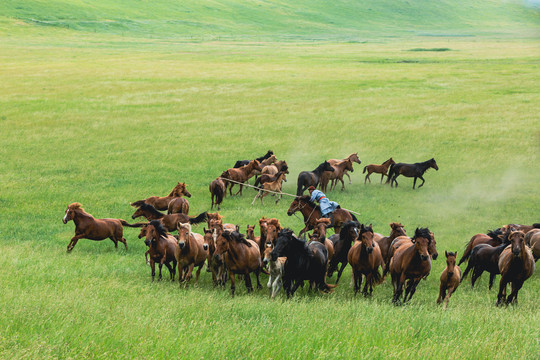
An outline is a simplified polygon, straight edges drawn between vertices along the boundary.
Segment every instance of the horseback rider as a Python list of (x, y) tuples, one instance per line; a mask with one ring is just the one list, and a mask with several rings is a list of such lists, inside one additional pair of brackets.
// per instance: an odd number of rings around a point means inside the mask
[(316, 190), (314, 186), (310, 186), (308, 189), (311, 197), (310, 200), (319, 202), (319, 204), (321, 211), (321, 218), (328, 218), (333, 221), (332, 214), (336, 209), (340, 208), (339, 204), (336, 202), (328, 200), (328, 199), (324, 193), (318, 190)]

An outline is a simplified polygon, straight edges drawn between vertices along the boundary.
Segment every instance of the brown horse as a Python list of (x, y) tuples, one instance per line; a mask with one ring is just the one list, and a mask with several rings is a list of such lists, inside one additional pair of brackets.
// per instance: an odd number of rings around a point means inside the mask
[[(254, 184), (255, 187), (262, 187), (259, 185), (262, 185), (268, 182), (272, 182), (278, 179), (278, 177), (282, 174), (280, 173), (289, 174), (288, 168), (286, 166), (285, 168), (278, 171), (274, 174), (264, 174), (257, 178)], [(287, 182), (286, 177), (282, 180)]]
[(449, 299), (455, 291), (459, 285), (461, 280), (461, 271), (458, 265), (456, 265), (457, 252), (454, 253), (445, 251), (447, 266), (443, 271), (440, 278), (440, 285), (439, 296), (437, 300), (437, 304), (444, 302), (443, 309), (446, 309), (448, 305)]
[(234, 297), (235, 290), (235, 274), (239, 274), (243, 275), (248, 292), (253, 291), (250, 275), (251, 272), (255, 272), (258, 289), (262, 288), (259, 279), (259, 275), (262, 269), (262, 262), (259, 249), (256, 243), (252, 240), (246, 240), (242, 233), (225, 231), (217, 238), (215, 256), (216, 257), (222, 256), (224, 262), (228, 272), (231, 283), (231, 292)]
[[(334, 256), (329, 263), (327, 274), (328, 277), (332, 277), (334, 271), (338, 271), (336, 282), (337, 285), (344, 269), (348, 263), (348, 253), (353, 243), (358, 237), (361, 224), (356, 221), (348, 221), (342, 227), (339, 234), (334, 234), (328, 239), (333, 242), (334, 250)], [(341, 262), (341, 266), (338, 270), (338, 266)]]
[[(277, 161), (273, 164), (262, 167), (262, 175), (274, 175), (278, 173), (280, 171), (288, 170), (288, 165), (286, 161), (284, 160), (281, 160)], [(255, 184), (257, 187), (257, 182)]]
[[(360, 289), (362, 282), (362, 276), (366, 276), (366, 281), (362, 292), (365, 296), (372, 295), (373, 285), (381, 282), (382, 278), (381, 274), (379, 272), (379, 266), (384, 270), (384, 262), (378, 243), (373, 240), (373, 231), (371, 223), (368, 227), (361, 224), (360, 233), (359, 237), (349, 251), (348, 256), (348, 261), (352, 268), (352, 272), (354, 285), (355, 296)], [(369, 294), (368, 291), (368, 285), (369, 287)]]
[[(332, 165), (336, 165), (339, 162), (345, 160), (349, 160), (358, 164), (361, 164), (361, 161), (358, 156), (358, 153), (353, 153), (344, 159), (331, 159), (327, 161)], [(349, 184), (353, 183), (352, 182), (347, 170), (345, 170), (344, 173), (348, 178), (349, 180)]]
[(130, 204), (131, 206), (136, 207), (140, 207), (144, 203), (149, 204), (153, 206), (159, 210), (167, 210), (170, 201), (177, 197), (186, 196), (191, 198), (191, 194), (187, 191), (185, 183), (181, 183), (179, 182), (173, 189), (170, 194), (164, 197), (153, 196), (146, 199), (136, 201)]
[(458, 265), (461, 265), (463, 262), (468, 260), (474, 247), (480, 244), (487, 244), (495, 247), (501, 244), (503, 240), (504, 235), (501, 229), (495, 229), (497, 230), (488, 231), (488, 233), (486, 234), (479, 233), (475, 235), (470, 239), (465, 248), (464, 253), (459, 261)]
[(171, 232), (176, 230), (179, 222), (185, 223), (196, 224), (200, 223), (206, 220), (207, 216), (206, 212), (201, 213), (196, 217), (191, 217), (185, 214), (180, 213), (174, 214), (170, 214), (166, 215), (156, 210), (156, 208), (149, 204), (143, 203), (134, 213), (132, 216), (132, 219), (143, 216), (149, 221), (154, 220), (160, 220), (162, 224), (163, 224), (167, 231)]
[(171, 281), (174, 280), (177, 262), (177, 257), (176, 255), (179, 249), (176, 238), (166, 232), (161, 223), (157, 220), (154, 220), (145, 226), (146, 232), (145, 239), (145, 243), (149, 248), (146, 254), (150, 255), (150, 263), (152, 278), (152, 282), (155, 277), (155, 263), (159, 263), (159, 281), (162, 277), (162, 266), (164, 265), (168, 268), (171, 277)]
[(125, 245), (125, 249), (127, 250), (127, 245), (126, 240), (123, 236), (123, 226), (134, 227), (140, 227), (145, 224), (139, 223), (132, 225), (121, 219), (112, 219), (108, 218), (104, 219), (96, 219), (90, 214), (85, 212), (80, 203), (75, 202), (69, 205), (66, 210), (65, 215), (62, 220), (65, 225), (68, 221), (73, 220), (75, 224), (75, 235), (71, 240), (67, 247), (67, 252), (71, 251), (79, 240), (84, 238), (92, 240), (103, 240), (107, 238), (111, 239), (117, 249), (119, 240)]
[(201, 270), (208, 255), (208, 245), (204, 243), (204, 237), (200, 234), (191, 232), (191, 225), (188, 223), (178, 223), (177, 227), (178, 231), (178, 245), (179, 249), (177, 253), (177, 259), (180, 276), (181, 274), (180, 282), (184, 282), (187, 285), (192, 277), (192, 272), (194, 267), (198, 267), (195, 277), (195, 284), (197, 284)]
[(212, 181), (209, 186), (209, 190), (211, 194), (211, 209), (213, 209), (214, 205), (217, 205), (218, 212), (220, 209), (220, 205), (221, 205), (226, 194), (226, 185), (224, 181), (219, 177)]
[(406, 232), (403, 225), (397, 222), (389, 223), (391, 230), (389, 237), (379, 237), (374, 239), (378, 244), (380, 248), (382, 257), (383, 256), (387, 268), (389, 265), (390, 258), (389, 256), (390, 252), (391, 244), (393, 240), (400, 236), (406, 236)]
[(227, 274), (224, 262), (223, 261), (222, 256), (218, 255), (216, 257), (215, 251), (215, 247), (217, 243), (217, 240), (225, 230), (221, 219), (217, 220), (214, 219), (210, 221), (210, 230), (212, 231), (213, 247), (212, 253), (214, 266), (216, 271), (216, 275), (218, 280), (218, 283), (222, 286), (224, 286), (226, 281), (226, 274)]
[(267, 223), (265, 240), (265, 244), (270, 244), (274, 246), (280, 231), (282, 230), (282, 227), (278, 219), (274, 218), (269, 218), (271, 219), (267, 219)]
[(536, 223), (532, 225), (512, 224), (508, 224), (500, 228), (504, 232), (506, 232), (510, 230), (515, 231), (521, 231), (525, 234), (534, 229), (540, 229), (540, 223)]
[(380, 165), (375, 164), (371, 164), (364, 167), (363, 172), (365, 174), (367, 170), (367, 174), (365, 177), (365, 184), (367, 180), (371, 181), (369, 177), (372, 173), (377, 173), (381, 174), (381, 184), (385, 175), (388, 177), (388, 173), (387, 173), (389, 168), (392, 164), (396, 164), (392, 157), (384, 162)]
[[(278, 203), (282, 196), (281, 192), (282, 186), (283, 181), (286, 181), (286, 176), (285, 172), (278, 172), (276, 180), (269, 182), (263, 183), (261, 190), (257, 194), (253, 200), (252, 206), (259, 197), (263, 205), (263, 198), (269, 194), (269, 190), (270, 191), (276, 192), (280, 194), (277, 197), (274, 193), (271, 195), (276, 196), (276, 204)], [(268, 191), (263, 191), (267, 189)]]
[[(321, 217), (320, 207), (311, 201), (309, 194), (304, 196), (297, 196), (291, 204), (287, 212), (287, 216), (292, 216), (295, 212), (300, 211), (304, 217), (304, 221), (305, 227), (300, 232), (298, 236), (300, 237), (303, 233), (313, 229), (316, 225), (317, 220)], [(339, 233), (342, 225), (347, 221), (356, 219), (353, 215), (344, 209), (338, 208), (333, 213), (333, 223), (328, 226), (334, 228), (335, 233)]]
[[(235, 195), (242, 194), (243, 184), (248, 181), (251, 177), (255, 175), (255, 171), (261, 171), (260, 163), (256, 160), (252, 160), (246, 165), (239, 168), (231, 168), (225, 171), (221, 176), (226, 183), (226, 188), (228, 185), (230, 194), (232, 197), (232, 189), (236, 184), (235, 182), (238, 182), (240, 188)], [(225, 179), (233, 180), (234, 182), (230, 182)]]
[(405, 282), (408, 281), (403, 302), (406, 302), (409, 295), (409, 301), (414, 294), (417, 286), (421, 279), (425, 277), (430, 273), (431, 267), (431, 259), (428, 250), (428, 248), (432, 240), (431, 232), (426, 228), (417, 228), (414, 237), (412, 238), (413, 244), (401, 246), (397, 249), (390, 262), (390, 271), (394, 290), (393, 303), (398, 303), (402, 294)]
[(527, 245), (531, 248), (535, 261), (536, 262), (540, 257), (540, 229), (534, 229), (526, 233), (525, 240)]
[(169, 202), (168, 209), (167, 213), (170, 214), (178, 213), (189, 214), (189, 204), (188, 200), (182, 197), (177, 197), (175, 198)]
[(430, 167), (438, 171), (438, 166), (434, 158), (431, 159), (423, 162), (411, 164), (403, 163), (392, 164), (389, 171), (388, 179), (386, 183), (390, 183), (392, 188), (394, 183), (396, 187), (398, 187), (397, 178), (400, 174), (407, 177), (414, 177), (413, 189), (415, 189), (416, 182), (418, 178), (423, 181), (419, 186), (419, 188), (423, 186), (425, 182), (423, 175)]
[[(518, 292), (523, 285), (524, 281), (528, 279), (533, 273), (535, 269), (535, 264), (533, 256), (530, 249), (525, 245), (524, 240), (525, 234), (521, 231), (514, 231), (509, 236), (510, 244), (501, 254), (499, 258), (499, 265), (501, 276), (497, 305), (505, 304), (517, 303)], [(511, 283), (511, 293), (506, 299), (506, 288), (508, 283)]]
[(334, 190), (338, 180), (342, 183), (342, 190), (346, 189), (345, 188), (343, 180), (343, 176), (347, 170), (348, 171), (352, 172), (354, 171), (351, 160), (346, 159), (342, 161), (335, 164), (330, 165), (334, 168), (334, 172), (323, 172), (320, 181), (319, 185), (322, 191), (326, 193), (328, 183), (331, 179), (332, 182), (329, 190)]
[(326, 218), (321, 218), (317, 220), (317, 224), (311, 237), (311, 241), (317, 241), (323, 244), (327, 248), (328, 254), (328, 258), (329, 264), (332, 259), (334, 255), (334, 249), (333, 242), (327, 238), (327, 228), (330, 224), (330, 220)]

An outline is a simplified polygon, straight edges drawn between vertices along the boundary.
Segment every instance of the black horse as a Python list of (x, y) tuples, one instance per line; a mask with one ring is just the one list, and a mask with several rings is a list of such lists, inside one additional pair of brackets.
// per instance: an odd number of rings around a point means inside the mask
[[(259, 161), (259, 163), (273, 155), (274, 155), (274, 152), (272, 150), (268, 150), (266, 154), (263, 156), (255, 159)], [(234, 168), (239, 168), (248, 164), (251, 160), (239, 160), (235, 163)]]
[(438, 171), (438, 167), (434, 158), (433, 158), (424, 162), (411, 164), (403, 163), (392, 164), (389, 171), (388, 179), (386, 183), (390, 183), (393, 188), (394, 182), (397, 188), (398, 184), (396, 180), (399, 175), (402, 175), (408, 177), (414, 177), (413, 189), (415, 188), (416, 182), (419, 177), (422, 181), (422, 183), (419, 187), (423, 186), (425, 181), (422, 176), (429, 168), (433, 168)]
[[(334, 249), (334, 255), (330, 261), (327, 273), (328, 277), (332, 277), (334, 271), (338, 271), (336, 282), (337, 285), (344, 269), (348, 263), (348, 253), (354, 241), (359, 236), (360, 223), (356, 221), (348, 221), (342, 227), (339, 234), (332, 235), (329, 239), (333, 243)], [(341, 263), (339, 270), (337, 266)]]
[(296, 237), (290, 229), (282, 229), (279, 234), (274, 248), (271, 253), (271, 257), (272, 261), (276, 261), (278, 257), (287, 257), (284, 268), (282, 283), (288, 297), (292, 296), (299, 286), (302, 286), (305, 280), (315, 283), (318, 289), (324, 292), (330, 292), (334, 285), (327, 284), (325, 279), (328, 260), (328, 252), (326, 248), (322, 243), (315, 241), (307, 245), (305, 241)]
[(304, 171), (299, 174), (297, 182), (297, 196), (301, 196), (306, 189), (310, 186), (317, 187), (323, 172), (326, 171), (335, 172), (334, 168), (326, 161), (322, 162), (315, 170), (311, 171)]

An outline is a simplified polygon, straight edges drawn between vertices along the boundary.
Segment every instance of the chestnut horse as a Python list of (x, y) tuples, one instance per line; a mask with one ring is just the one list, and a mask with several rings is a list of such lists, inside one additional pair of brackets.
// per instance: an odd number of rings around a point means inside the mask
[(371, 164), (364, 167), (363, 172), (365, 174), (367, 170), (367, 174), (365, 177), (365, 184), (367, 180), (369, 180), (371, 184), (371, 181), (369, 177), (372, 173), (377, 173), (381, 174), (381, 182), (380, 180), (381, 184), (385, 175), (388, 177), (388, 170), (391, 165), (395, 164), (395, 162), (392, 157), (384, 162), (380, 165), (375, 164)]
[(174, 280), (177, 262), (177, 252), (179, 251), (179, 247), (175, 238), (167, 232), (158, 220), (154, 220), (145, 226), (146, 230), (145, 243), (149, 248), (147, 252), (150, 256), (150, 263), (152, 278), (153, 282), (155, 275), (155, 263), (159, 263), (159, 281), (162, 277), (162, 266), (164, 265), (168, 268), (171, 277), (171, 281)]
[(449, 299), (455, 291), (459, 285), (461, 280), (461, 271), (458, 265), (456, 265), (457, 252), (454, 253), (445, 251), (447, 266), (443, 271), (440, 278), (440, 283), (439, 296), (437, 300), (437, 304), (444, 302), (443, 309), (445, 310), (448, 305)]
[[(405, 246), (410, 246), (414, 243), (413, 239), (406, 236), (399, 236), (393, 240), (390, 247), (388, 255), (388, 265), (386, 269), (383, 274), (383, 277), (388, 273), (389, 269), (389, 265), (391, 260), (398, 248)], [(436, 247), (436, 242), (434, 234), (430, 231), (431, 239), (428, 248), (428, 253), (432, 260), (437, 260), (438, 254)], [(430, 274), (428, 273), (426, 277)]]
[[(226, 188), (228, 185), (230, 194), (232, 197), (232, 189), (237, 182), (240, 183), (239, 186), (240, 188), (235, 195), (242, 194), (243, 184), (249, 180), (253, 176), (255, 171), (261, 171), (260, 163), (257, 160), (253, 160), (246, 165), (239, 168), (231, 168), (225, 171), (221, 176), (226, 183)], [(229, 179), (236, 182), (232, 182), (230, 182), (225, 179)]]
[(195, 277), (195, 284), (197, 284), (201, 270), (208, 255), (208, 244), (204, 244), (204, 237), (200, 234), (191, 232), (191, 225), (188, 223), (178, 223), (177, 227), (178, 231), (178, 245), (179, 249), (177, 253), (177, 259), (180, 278), (179, 281), (183, 282), (187, 285), (192, 277), (192, 274), (194, 267), (198, 267)]
[(468, 260), (474, 247), (480, 244), (487, 244), (496, 247), (502, 243), (503, 233), (500, 228), (495, 230), (490, 231), (486, 234), (479, 233), (473, 236), (467, 244), (464, 253), (459, 261), (458, 265), (461, 265), (463, 262)]
[(536, 262), (540, 257), (540, 229), (534, 229), (526, 233), (525, 240), (527, 245), (531, 248), (535, 261)]
[[(286, 161), (284, 160), (278, 160), (273, 164), (262, 167), (262, 175), (274, 175), (278, 173), (279, 171), (283, 171), (287, 170), (287, 175), (288, 173), (288, 165)], [(257, 182), (256, 180), (255, 186), (257, 186)]]
[(255, 273), (257, 282), (257, 289), (262, 288), (259, 279), (259, 275), (262, 269), (262, 262), (259, 249), (256, 243), (252, 240), (246, 240), (243, 234), (236, 231), (233, 232), (225, 231), (218, 237), (216, 244), (216, 250), (214, 254), (216, 258), (220, 256), (222, 257), (228, 272), (231, 283), (231, 292), (233, 297), (235, 293), (235, 274), (239, 274), (244, 275), (245, 284), (248, 292), (253, 291), (250, 275), (251, 271)]
[(421, 279), (427, 276), (431, 269), (431, 258), (428, 251), (428, 248), (432, 240), (431, 232), (426, 228), (417, 228), (414, 237), (412, 238), (413, 244), (400, 246), (396, 251), (391, 260), (390, 265), (390, 271), (394, 290), (393, 303), (398, 303), (403, 292), (403, 286), (408, 279), (408, 281), (403, 302), (406, 302), (409, 295), (409, 301), (414, 294), (417, 286)]
[[(339, 162), (345, 160), (349, 160), (356, 163), (361, 164), (361, 161), (358, 156), (358, 153), (353, 153), (346, 157), (346, 158), (341, 160), (339, 159), (331, 159), (327, 161), (332, 165), (336, 165)], [(349, 180), (349, 184), (352, 184), (351, 179), (349, 175), (347, 170), (345, 170), (344, 173), (348, 178)]]
[[(331, 236), (329, 240), (333, 242), (334, 250), (334, 257), (330, 260), (327, 275), (328, 277), (332, 277), (334, 271), (338, 271), (336, 283), (338, 283), (344, 269), (348, 263), (348, 254), (353, 242), (358, 238), (361, 224), (356, 221), (349, 221), (344, 223), (339, 233)], [(338, 264), (341, 263), (340, 269), (338, 270)]]
[(317, 168), (312, 171), (304, 171), (300, 172), (297, 182), (297, 196), (301, 196), (306, 189), (310, 186), (318, 187), (321, 178), (323, 174), (323, 172), (327, 171), (334, 172), (334, 169), (327, 160), (323, 162)]
[(168, 209), (167, 213), (170, 214), (178, 213), (189, 214), (189, 204), (188, 200), (182, 197), (177, 197), (175, 198), (169, 202)]
[[(262, 175), (258, 178), (256, 180), (254, 184), (255, 187), (257, 187), (261, 188), (260, 184), (261, 185), (262, 185), (268, 182), (272, 182), (278, 179), (278, 177), (282, 174), (280, 173), (289, 174), (288, 167), (285, 166), (285, 168), (278, 171), (275, 172), (277, 173), (269, 174), (267, 173)], [(285, 177), (283, 181), (287, 181)]]
[(178, 183), (173, 189), (170, 194), (164, 197), (153, 196), (143, 200), (139, 200), (129, 204), (134, 207), (140, 207), (144, 203), (150, 204), (159, 210), (167, 210), (170, 201), (176, 197), (180, 197), (184, 195), (191, 198), (191, 194), (187, 191), (185, 183)]
[(62, 220), (65, 225), (68, 221), (73, 220), (75, 224), (75, 235), (71, 240), (67, 247), (67, 252), (71, 251), (79, 240), (84, 238), (98, 241), (108, 238), (112, 240), (116, 249), (118, 246), (118, 241), (122, 242), (127, 250), (127, 245), (126, 240), (123, 236), (123, 226), (134, 227), (140, 227), (144, 225), (143, 223), (130, 224), (121, 219), (96, 219), (90, 214), (85, 212), (80, 203), (75, 202), (69, 205), (66, 210), (65, 215)]
[(267, 190), (275, 192), (280, 193), (279, 195), (273, 194), (272, 195), (276, 196), (276, 204), (278, 203), (282, 196), (281, 192), (282, 186), (283, 181), (286, 181), (286, 172), (278, 172), (276, 180), (269, 182), (263, 183), (261, 190), (257, 194), (253, 200), (252, 206), (259, 197), (263, 206), (263, 198), (269, 194), (269, 192), (263, 190)]
[[(305, 227), (300, 231), (299, 236), (308, 231), (314, 229), (318, 220), (321, 216), (320, 207), (310, 200), (309, 194), (304, 196), (297, 196), (291, 204), (287, 212), (287, 216), (292, 216), (295, 212), (300, 211), (304, 217), (304, 221)], [(335, 233), (339, 233), (342, 225), (347, 221), (356, 220), (356, 217), (344, 209), (338, 208), (333, 213), (333, 223), (328, 226), (334, 228)]]
[(310, 238), (311, 241), (317, 241), (323, 244), (327, 249), (329, 262), (331, 261), (334, 255), (334, 249), (333, 242), (328, 239), (326, 235), (327, 231), (327, 228), (330, 224), (330, 220), (326, 218), (321, 218), (317, 220), (317, 224), (311, 237)]
[(207, 216), (206, 212), (201, 213), (196, 217), (191, 217), (185, 214), (179, 213), (166, 215), (156, 210), (156, 208), (149, 204), (143, 203), (134, 213), (132, 216), (132, 219), (142, 216), (149, 220), (160, 220), (165, 227), (167, 231), (171, 232), (177, 229), (177, 224), (180, 222), (184, 223), (197, 224), (202, 222), (206, 220)]
[[(360, 289), (362, 282), (362, 276), (366, 276), (366, 281), (362, 292), (364, 296), (371, 296), (373, 291), (373, 285), (382, 282), (382, 277), (378, 267), (381, 267), (384, 271), (384, 262), (378, 243), (373, 240), (373, 230), (371, 224), (367, 227), (362, 224), (360, 230), (360, 235), (349, 251), (348, 256), (348, 261), (352, 268), (355, 296)], [(368, 291), (368, 285), (369, 287), (369, 294)]]
[(345, 189), (343, 178), (345, 171), (349, 171), (353, 172), (352, 161), (347, 159), (340, 162), (330, 165), (334, 168), (334, 172), (323, 172), (320, 181), (320, 187), (323, 192), (326, 192), (329, 181), (332, 180), (331, 187), (330, 185), (330, 190), (334, 190), (338, 180), (342, 182), (342, 187), (341, 191)]
[[(524, 281), (528, 279), (533, 273), (535, 269), (535, 264), (533, 256), (530, 249), (525, 245), (524, 240), (525, 234), (521, 231), (514, 231), (509, 236), (510, 244), (501, 254), (499, 258), (499, 265), (501, 276), (497, 305), (505, 304), (517, 303), (518, 292), (523, 285)], [(511, 283), (511, 294), (506, 299), (506, 288), (508, 283)]]
[(403, 163), (392, 164), (389, 171), (388, 179), (386, 183), (390, 183), (391, 187), (393, 187), (394, 182), (396, 187), (398, 187), (397, 178), (400, 174), (407, 177), (414, 177), (413, 189), (415, 189), (416, 182), (418, 178), (423, 181), (419, 188), (423, 186), (425, 181), (422, 175), (430, 168), (435, 168), (433, 169), (438, 170), (437, 164), (434, 158), (431, 159), (423, 162), (411, 164)]
[(220, 206), (223, 201), (224, 197), (226, 194), (226, 185), (222, 179), (218, 177), (213, 181), (211, 183), (209, 187), (209, 190), (211, 194), (211, 209), (213, 209), (214, 205), (217, 205), (218, 212), (220, 210)]

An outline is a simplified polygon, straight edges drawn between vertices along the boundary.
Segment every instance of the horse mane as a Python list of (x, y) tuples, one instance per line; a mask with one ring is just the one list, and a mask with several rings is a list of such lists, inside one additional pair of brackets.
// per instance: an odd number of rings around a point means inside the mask
[(163, 216), (164, 216), (164, 214), (157, 210), (153, 205), (145, 203), (142, 203), (140, 207), (141, 210), (150, 212), (154, 214), (154, 215)]
[(326, 218), (321, 218), (317, 219), (317, 224), (319, 224), (323, 223), (327, 225), (330, 225), (331, 223), (330, 219)]
[(79, 209), (83, 211), (85, 210), (82, 208), (82, 204), (78, 202), (75, 202), (71, 204), (67, 207), (71, 210), (75, 210)]
[(432, 238), (430, 230), (427, 228), (416, 228), (414, 236), (413, 235), (412, 239), (414, 242), (417, 238), (422, 237), (428, 239), (428, 244), (430, 244), (432, 240)]
[(394, 222), (390, 224), (390, 226), (393, 230), (396, 226), (396, 228), (399, 227), (404, 227), (401, 223), (395, 222)]
[(488, 230), (487, 235), (493, 239), (494, 240), (498, 240), (500, 239), (499, 236), (503, 235), (501, 228), (498, 228), (494, 230)]
[(314, 169), (313, 172), (317, 171), (318, 170), (322, 171), (323, 167), (325, 167), (326, 163), (327, 165), (328, 163), (325, 159), (325, 161), (317, 166), (318, 167)]
[(233, 240), (237, 242), (237, 243), (241, 243), (244, 244), (249, 247), (252, 247), (252, 244), (246, 240), (244, 234), (240, 233), (237, 231), (230, 232), (225, 230), (222, 234), (223, 238), (224, 237), (228, 240)]
[(278, 219), (276, 218), (272, 218), (270, 219), (266, 219), (269, 221), (267, 221), (269, 225), (274, 225), (277, 229), (281, 229), (281, 225)]
[(189, 223), (184, 223), (178, 222), (177, 227), (177, 229), (181, 227), (183, 228), (187, 228), (188, 229), (188, 233), (191, 234), (192, 230), (191, 228), (191, 224), (188, 222)]
[(153, 220), (148, 223), (148, 226), (153, 226), (156, 230), (160, 236), (162, 236), (166, 237), (168, 234), (166, 230), (160, 220)]

